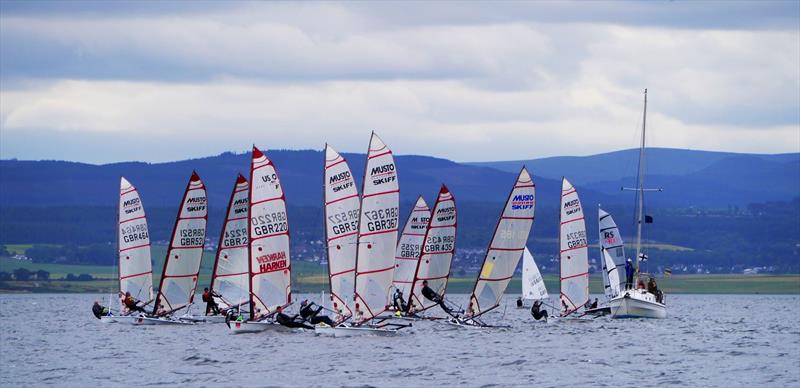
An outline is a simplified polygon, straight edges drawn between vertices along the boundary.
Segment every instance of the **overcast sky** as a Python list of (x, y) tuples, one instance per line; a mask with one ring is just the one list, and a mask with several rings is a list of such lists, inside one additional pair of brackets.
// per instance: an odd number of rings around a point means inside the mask
[(636, 147), (641, 123), (643, 88), (648, 87), (648, 144), (652, 146), (764, 153), (800, 152), (800, 1), (721, 2), (449, 2), (247, 3), (219, 2), (0, 2), (0, 158), (60, 159), (100, 163), (128, 160), (167, 161), (248, 149), (254, 143), (263, 148), (321, 149), (327, 141), (342, 152), (365, 152), (372, 129), (397, 153), (430, 155), (461, 161), (515, 160), (560, 155), (584, 155)]

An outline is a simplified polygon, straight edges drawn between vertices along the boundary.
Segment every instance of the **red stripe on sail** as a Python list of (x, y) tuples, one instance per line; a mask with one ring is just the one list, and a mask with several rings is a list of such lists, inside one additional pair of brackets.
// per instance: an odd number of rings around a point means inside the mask
[(358, 197), (358, 193), (354, 194), (337, 199), (330, 201), (325, 203), (326, 206), (334, 203), (348, 199), (355, 197)]
[(145, 244), (132, 247), (122, 249), (121, 248), (119, 252), (123, 252), (129, 250), (138, 248), (150, 246), (150, 243), (146, 244)]
[(141, 276), (149, 274), (151, 274), (151, 272), (147, 271), (149, 272), (145, 272), (129, 275), (128, 275), (120, 277), (120, 280)]

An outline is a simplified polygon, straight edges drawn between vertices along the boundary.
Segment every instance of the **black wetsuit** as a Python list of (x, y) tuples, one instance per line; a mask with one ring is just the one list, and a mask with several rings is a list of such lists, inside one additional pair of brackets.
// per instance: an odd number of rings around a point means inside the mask
[(395, 292), (393, 299), (393, 304), (396, 310), (401, 311), (405, 311), (407, 308), (406, 304), (403, 298), (402, 293), (399, 292)]
[(300, 316), (305, 320), (313, 324), (324, 323), (330, 326), (334, 326), (335, 324), (328, 316), (320, 315), (319, 314), (323, 308), (322, 306), (318, 306), (317, 310), (313, 310), (314, 303), (308, 303), (305, 307), (301, 308), (300, 312)]
[(523, 303), (521, 299), (517, 299), (516, 304), (517, 308), (519, 308), (523, 307)]
[(438, 304), (447, 314), (452, 315), (452, 310), (446, 306), (443, 299), (434, 291), (428, 286), (424, 286), (421, 291), (422, 295), (429, 300), (434, 302)]
[(298, 315), (291, 317), (283, 313), (278, 313), (275, 317), (276, 321), (280, 324), (284, 326), (292, 328), (296, 328), (313, 329), (313, 327), (306, 325), (302, 322), (297, 322), (296, 319)]
[(97, 319), (100, 319), (102, 315), (107, 315), (108, 311), (107, 308), (104, 307), (98, 304), (94, 304), (92, 308), (92, 311), (94, 315)]
[(207, 293), (204, 292), (202, 296), (203, 301), (207, 302), (206, 313), (207, 316), (211, 311), (215, 315), (221, 314), (218, 305), (214, 300), (213, 296), (220, 296), (212, 291), (211, 291)]
[(543, 318), (547, 318), (549, 313), (545, 310), (541, 310), (541, 303), (535, 302), (531, 309), (531, 314), (535, 320), (539, 320)]

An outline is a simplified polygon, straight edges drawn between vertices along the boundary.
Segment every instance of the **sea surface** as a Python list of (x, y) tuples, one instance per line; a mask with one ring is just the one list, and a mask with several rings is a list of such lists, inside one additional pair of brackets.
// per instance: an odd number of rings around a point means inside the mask
[[(0, 295), (0, 386), (151, 386), (393, 386), (658, 386), (800, 386), (800, 297), (748, 295), (670, 295), (667, 320), (611, 320), (605, 317), (586, 322), (565, 321), (533, 322), (528, 311), (513, 308), (514, 298), (485, 318), (487, 322), (510, 325), (509, 329), (475, 329), (454, 327), (431, 321), (414, 322), (414, 327), (395, 337), (365, 337), (335, 338), (316, 336), (311, 332), (230, 334), (224, 324), (200, 324), (192, 326), (135, 326), (101, 323), (90, 313), (91, 303), (103, 296), (82, 294)], [(451, 298), (462, 303), (467, 296), (457, 294)]]

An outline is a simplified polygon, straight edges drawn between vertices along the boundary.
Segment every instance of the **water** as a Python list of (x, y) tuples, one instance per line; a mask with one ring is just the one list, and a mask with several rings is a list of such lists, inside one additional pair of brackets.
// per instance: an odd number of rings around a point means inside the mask
[[(510, 297), (503, 321), (502, 307), (485, 321), (512, 325), (511, 329), (477, 329), (457, 328), (434, 322), (419, 322), (407, 333), (393, 338), (377, 337), (327, 338), (308, 333), (269, 333), (230, 335), (223, 323), (188, 326), (135, 326), (99, 323), (89, 312), (94, 295), (51, 294), (47, 295), (0, 295), (0, 347), (0, 386), (58, 385), (63, 386), (179, 385), (184, 386), (491, 386), (619, 386), (650, 385), (741, 386), (745, 385), (794, 386), (800, 385), (800, 296), (721, 296), (671, 295), (668, 320), (613, 320), (602, 318), (587, 322), (533, 323), (527, 311), (514, 308)], [(454, 298), (463, 302), (463, 295)]]

